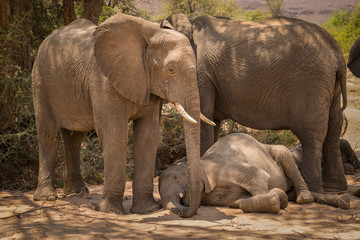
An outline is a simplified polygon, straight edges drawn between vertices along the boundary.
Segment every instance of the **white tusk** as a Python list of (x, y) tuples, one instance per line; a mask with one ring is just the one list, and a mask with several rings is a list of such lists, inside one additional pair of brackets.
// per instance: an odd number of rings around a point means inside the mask
[(174, 102), (175, 105), (177, 109), (181, 116), (190, 122), (195, 123), (197, 123), (197, 121), (193, 118), (186, 112), (184, 108), (180, 103), (176, 102)]
[(206, 123), (213, 126), (217, 126), (216, 125), (214, 122), (207, 118), (201, 113), (200, 114), (200, 119)]
[(180, 192), (178, 195), (181, 199), (184, 197), (183, 193)]

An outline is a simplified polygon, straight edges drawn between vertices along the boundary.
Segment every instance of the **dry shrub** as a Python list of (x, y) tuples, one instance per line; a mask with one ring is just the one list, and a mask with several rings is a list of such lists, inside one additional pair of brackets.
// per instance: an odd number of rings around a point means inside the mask
[(272, 15), (272, 17), (277, 17), (281, 16), (282, 12), (282, 7), (284, 0), (265, 0), (267, 4)]

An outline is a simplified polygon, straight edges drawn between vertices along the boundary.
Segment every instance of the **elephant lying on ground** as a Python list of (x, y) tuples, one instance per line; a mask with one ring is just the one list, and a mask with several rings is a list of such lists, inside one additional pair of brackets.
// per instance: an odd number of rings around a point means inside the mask
[[(360, 162), (356, 154), (348, 141), (344, 139), (340, 139), (340, 148), (342, 159), (345, 174), (352, 175), (356, 169), (360, 169)], [(302, 145), (300, 144), (290, 149), (291, 152), (295, 161), (299, 168), (301, 168), (302, 162), (302, 156), (303, 154)]]
[[(302, 172), (304, 178), (311, 191), (322, 192), (324, 187), (326, 191), (341, 191), (346, 190), (347, 184), (342, 166), (339, 148), (339, 141), (342, 123), (342, 112), (347, 103), (346, 86), (346, 64), (340, 46), (332, 36), (319, 26), (298, 19), (284, 18), (268, 19), (260, 22), (236, 21), (206, 16), (200, 16), (190, 22), (184, 14), (176, 14), (167, 18), (174, 29), (181, 32), (190, 39), (197, 59), (197, 72), (201, 109), (202, 113), (217, 124), (216, 128), (205, 124), (201, 124), (201, 155), (217, 140), (220, 122), (225, 119), (231, 119), (245, 126), (257, 129), (289, 129), (298, 137), (302, 144), (304, 152), (304, 161)], [(324, 158), (323, 173), (320, 165)], [(344, 103), (341, 107), (341, 97)]]
[[(292, 157), (291, 153), (285, 146), (279, 145), (270, 145), (262, 144), (249, 135), (239, 133), (227, 135), (214, 144), (201, 158), (201, 170), (202, 190), (201, 195), (202, 203), (215, 206), (225, 206), (239, 208), (246, 212), (263, 212), (276, 213), (287, 206), (288, 202), (288, 198), (286, 194), (293, 186), (296, 193), (296, 203), (308, 203), (313, 202), (314, 196), (316, 201), (329, 204), (338, 207), (349, 208), (349, 197), (347, 194), (339, 196), (337, 195), (326, 195), (315, 193), (312, 194), (308, 189)], [(189, 194), (187, 187), (187, 181), (186, 158), (175, 163), (161, 174), (159, 180), (159, 190), (161, 197), (161, 204), (164, 208), (176, 213), (183, 211), (184, 205), (188, 202)]]

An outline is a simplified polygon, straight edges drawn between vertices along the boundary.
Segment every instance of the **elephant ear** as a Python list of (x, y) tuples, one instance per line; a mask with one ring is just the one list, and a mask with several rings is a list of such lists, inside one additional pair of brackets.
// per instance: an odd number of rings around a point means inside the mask
[(114, 88), (124, 97), (136, 103), (144, 105), (148, 104), (150, 93), (150, 79), (146, 71), (144, 60), (145, 50), (149, 43), (151, 36), (159, 29), (158, 25), (139, 18), (122, 14), (117, 14), (107, 20), (95, 30), (93, 37), (94, 39), (94, 50), (97, 63), (103, 75), (108, 78)]
[(220, 166), (218, 165), (220, 164), (209, 161), (201, 161), (201, 179), (204, 185), (205, 191), (206, 193), (210, 193), (216, 186), (218, 182), (222, 166)]
[(160, 25), (160, 28), (168, 29), (175, 30), (172, 25), (171, 25), (169, 21), (165, 20), (163, 20)]
[(174, 14), (165, 19), (176, 31), (180, 32), (186, 36), (190, 41), (192, 38), (193, 31), (191, 22), (190, 21), (187, 17), (186, 15), (180, 13), (178, 14)]
[(352, 47), (349, 54), (348, 65), (347, 65), (350, 70), (356, 77), (360, 78), (360, 36), (355, 42)]

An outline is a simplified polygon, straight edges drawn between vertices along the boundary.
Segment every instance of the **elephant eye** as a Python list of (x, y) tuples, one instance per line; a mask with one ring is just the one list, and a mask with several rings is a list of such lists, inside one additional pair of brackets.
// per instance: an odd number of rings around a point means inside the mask
[(173, 75), (177, 74), (176, 73), (176, 69), (173, 67), (169, 67), (167, 68), (168, 74)]

